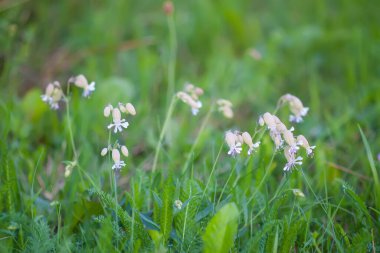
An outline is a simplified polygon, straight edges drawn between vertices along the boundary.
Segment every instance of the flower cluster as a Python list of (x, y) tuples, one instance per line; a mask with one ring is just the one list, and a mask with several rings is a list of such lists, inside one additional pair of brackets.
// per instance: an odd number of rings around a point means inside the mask
[(83, 89), (82, 97), (89, 97), (91, 94), (95, 89), (95, 82), (92, 82), (89, 84), (85, 76), (81, 74), (75, 77), (71, 77), (69, 80), (69, 83), (73, 83), (78, 87)]
[(288, 104), (291, 112), (294, 114), (290, 115), (289, 118), (290, 122), (292, 122), (299, 123), (303, 121), (303, 117), (306, 116), (307, 113), (309, 109), (308, 107), (304, 107), (302, 101), (297, 97), (293, 95), (289, 94), (286, 94), (279, 98), (279, 105), (281, 105)]
[(218, 107), (218, 111), (222, 112), (224, 116), (225, 117), (230, 119), (234, 117), (233, 116), (232, 104), (229, 100), (223, 99), (218, 99), (217, 102)]
[[(64, 93), (63, 92), (60, 83), (57, 81), (52, 82), (54, 83), (49, 83), (46, 88), (45, 93), (46, 94), (41, 95), (41, 97), (42, 101), (48, 104), (51, 108), (51, 109), (55, 110), (59, 109), (59, 102), (66, 98)], [(81, 74), (75, 77), (72, 77), (68, 80), (67, 85), (69, 85), (72, 83), (78, 87), (82, 88), (83, 90), (83, 97), (88, 97), (95, 89), (95, 82), (91, 82), (89, 85), (85, 76)], [(66, 94), (67, 97), (70, 94)]]
[(248, 148), (247, 154), (250, 155), (259, 147), (260, 143), (260, 142), (253, 143), (253, 141), (251, 135), (247, 132), (245, 132), (241, 133), (237, 131), (231, 132), (233, 131), (227, 131), (225, 135), (225, 140), (227, 144), (229, 147), (228, 155), (235, 156), (241, 153), (242, 149), (242, 144), (247, 144)]
[(136, 115), (136, 111), (133, 105), (130, 103), (124, 104), (120, 103), (119, 102), (118, 107), (114, 107), (110, 104), (105, 107), (104, 110), (104, 116), (108, 118), (111, 114), (112, 111), (112, 123), (108, 125), (108, 129), (110, 129), (114, 128), (114, 133), (121, 132), (122, 132), (123, 128), (127, 129), (126, 128), (130, 125), (129, 124), (126, 120), (121, 118), (121, 113), (131, 114), (132, 116)]
[(303, 158), (300, 156), (296, 156), (297, 153), (300, 147), (303, 147), (306, 151), (308, 156), (313, 155), (313, 150), (316, 146), (310, 146), (306, 138), (302, 135), (295, 137), (293, 133), (294, 129), (292, 126), (289, 130), (282, 121), (276, 116), (266, 111), (259, 119), (259, 126), (266, 126), (269, 131), (271, 138), (275, 145), (277, 150), (284, 148), (284, 155), (287, 161), (287, 163), (284, 168), (284, 171), (289, 171), (293, 169), (296, 165), (302, 165)]
[(197, 115), (199, 111), (199, 110), (202, 106), (202, 104), (199, 98), (203, 93), (203, 89), (197, 87), (192, 84), (189, 83), (185, 85), (185, 87), (184, 91), (177, 92), (177, 97), (190, 106), (193, 115)]
[(52, 82), (54, 83), (49, 83), (46, 88), (45, 93), (46, 94), (41, 95), (41, 98), (43, 102), (47, 103), (50, 107), (51, 109), (55, 110), (59, 109), (59, 102), (63, 99), (64, 93), (63, 95), (62, 89), (59, 82), (57, 81)]
[[(129, 115), (135, 116), (136, 112), (135, 107), (130, 103), (123, 104), (119, 102), (117, 107), (115, 107), (109, 104), (105, 107), (103, 111), (103, 115), (107, 118), (112, 115), (112, 122), (106, 127), (111, 131), (113, 130), (114, 134), (121, 132), (129, 126), (129, 124), (126, 120), (122, 118), (122, 113)], [(104, 156), (111, 151), (113, 163), (112, 169), (118, 172), (127, 164), (121, 159), (120, 151), (127, 158), (129, 154), (127, 147), (116, 142), (113, 147), (109, 143), (108, 147), (101, 149), (101, 155)]]
[(126, 157), (130, 156), (129, 155), (129, 152), (126, 146), (120, 146), (117, 142), (114, 147), (109, 146), (101, 150), (101, 156), (104, 156), (110, 152), (111, 152), (112, 156), (112, 160), (114, 161), (114, 166), (113, 164), (112, 169), (118, 171), (120, 170), (126, 165), (124, 161), (122, 160), (121, 159), (120, 151)]

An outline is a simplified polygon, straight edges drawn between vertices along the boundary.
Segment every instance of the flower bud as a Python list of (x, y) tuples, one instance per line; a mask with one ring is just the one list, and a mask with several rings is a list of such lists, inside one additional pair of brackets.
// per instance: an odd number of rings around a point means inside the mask
[(101, 151), (101, 156), (105, 156), (108, 152), (108, 149), (107, 148), (103, 148)]
[(166, 15), (172, 15), (172, 14), (174, 11), (174, 7), (172, 1), (166, 1), (163, 6), (163, 11), (164, 11)]
[(113, 109), (112, 105), (107, 105), (104, 109), (104, 115), (105, 117), (109, 117), (112, 109)]
[(124, 146), (121, 146), (121, 151), (124, 156), (128, 157), (129, 153), (129, 152), (126, 146), (122, 145)]
[(120, 153), (118, 149), (113, 149), (112, 152), (112, 158), (115, 163), (120, 161)]
[(127, 103), (125, 107), (127, 112), (133, 116), (137, 115), (136, 114), (136, 111), (134, 106), (130, 103)]
[(121, 113), (119, 109), (118, 108), (114, 108), (112, 111), (112, 115), (114, 123), (115, 122), (117, 122), (121, 120)]

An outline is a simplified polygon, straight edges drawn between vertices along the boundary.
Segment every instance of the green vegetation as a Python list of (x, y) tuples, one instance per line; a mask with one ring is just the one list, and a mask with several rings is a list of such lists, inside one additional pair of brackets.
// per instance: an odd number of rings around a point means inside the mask
[[(43, 1), (7, 0), (0, 3), (0, 252), (380, 252), (380, 183), (379, 179), (380, 127), (380, 41), (378, 5), (375, 1), (300, 1), (251, 1), (207, 0), (175, 1), (173, 14), (158, 1), (74, 1)], [(294, 135), (303, 134), (311, 145), (316, 145), (314, 157), (307, 157), (302, 149), (303, 164), (288, 172), (282, 171), (287, 161), (282, 150), (277, 152), (265, 127), (259, 127), (258, 118), (266, 112), (276, 113), (288, 128), (295, 126)], [(227, 154), (229, 147), (224, 140), (227, 130), (248, 131), (260, 145), (249, 157), (245, 144), (240, 155), (234, 157)], [(103, 115), (106, 104), (117, 106), (119, 102), (133, 104), (138, 114), (122, 115), (129, 123), (128, 128), (116, 134), (106, 128), (114, 122), (115, 114), (107, 118)], [(301, 123), (293, 124), (288, 121), (290, 112), (287, 106), (281, 107), (276, 104), (281, 96), (288, 93), (298, 96), (309, 110)], [(175, 93), (184, 89), (186, 81), (203, 88), (202, 105), (196, 117)], [(41, 99), (48, 84), (58, 80), (61, 84), (63, 97), (58, 110), (52, 110)], [(96, 81), (96, 89), (89, 98), (83, 98), (81, 89), (75, 86), (79, 74), (85, 75), (89, 82)], [(232, 101), (234, 118), (226, 118), (218, 110), (217, 101), (221, 98)], [(119, 172), (111, 169), (118, 160), (127, 163)], [(124, 145), (129, 148), (129, 156), (125, 157)], [(99, 155), (104, 147), (106, 155)]]

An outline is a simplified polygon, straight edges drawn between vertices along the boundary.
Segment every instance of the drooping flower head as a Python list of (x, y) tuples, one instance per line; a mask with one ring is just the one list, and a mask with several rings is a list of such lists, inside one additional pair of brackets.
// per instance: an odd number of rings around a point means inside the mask
[(125, 128), (126, 129), (129, 125), (129, 123), (125, 121), (127, 120), (121, 118), (121, 113), (119, 109), (120, 108), (113, 108), (112, 111), (112, 117), (113, 123), (112, 123), (108, 125), (108, 129), (114, 128), (114, 133), (121, 132), (122, 132), (123, 128)]
[(81, 74), (75, 77), (71, 77), (69, 80), (70, 83), (73, 83), (78, 87), (83, 89), (82, 97), (89, 97), (91, 94), (95, 89), (95, 82), (91, 82), (89, 85), (88, 81), (84, 75)]
[(54, 81), (53, 83), (49, 83), (46, 88), (45, 93), (46, 94), (41, 95), (41, 98), (43, 102), (47, 103), (50, 107), (51, 109), (55, 110), (59, 109), (59, 103), (63, 98), (64, 97), (63, 94), (62, 89), (58, 81)]
[(225, 140), (227, 144), (229, 147), (228, 155), (235, 156), (241, 153), (242, 149), (241, 145), (243, 144), (239, 141), (239, 140), (236, 134), (231, 131), (227, 131), (225, 135)]
[(256, 148), (257, 150), (258, 146), (259, 148), (260, 142), (253, 143), (253, 141), (251, 135), (247, 132), (245, 132), (241, 135), (243, 140), (245, 144), (247, 144), (249, 148), (247, 153), (249, 154), (247, 155), (251, 155)]
[(188, 83), (188, 84), (185, 85), (185, 87), (184, 91), (177, 92), (177, 97), (190, 106), (193, 115), (197, 115), (202, 105), (201, 101), (199, 100), (199, 96), (203, 95), (203, 90), (200, 88)]
[(297, 141), (299, 145), (305, 149), (308, 156), (314, 155), (313, 154), (313, 150), (314, 150), (316, 146), (310, 146), (307, 140), (303, 135), (299, 135), (298, 137), (297, 135)]
[(284, 155), (287, 161), (287, 162), (283, 170), (286, 171), (291, 171), (296, 167), (299, 165), (302, 165), (302, 162), (303, 158), (299, 156), (297, 157), (296, 158), (295, 154), (290, 152), (290, 147), (288, 146), (284, 148)]
[(218, 99), (217, 102), (218, 107), (218, 111), (222, 112), (224, 116), (225, 117), (230, 119), (233, 118), (234, 113), (233, 112), (232, 108), (232, 104), (229, 100), (223, 99)]
[(288, 103), (289, 105), (290, 111), (294, 114), (290, 115), (289, 120), (292, 122), (299, 123), (303, 121), (303, 117), (306, 116), (307, 113), (309, 109), (308, 107), (304, 107), (302, 101), (297, 97), (293, 95), (289, 94), (284, 94), (279, 100), (279, 104), (282, 105)]

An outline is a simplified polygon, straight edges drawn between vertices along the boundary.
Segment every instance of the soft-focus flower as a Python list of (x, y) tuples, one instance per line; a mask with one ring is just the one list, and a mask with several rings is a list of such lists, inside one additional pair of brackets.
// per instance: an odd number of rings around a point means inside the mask
[(108, 152), (108, 148), (103, 148), (101, 151), (101, 156), (105, 156)]
[(294, 115), (290, 115), (289, 120), (292, 122), (299, 123), (303, 121), (303, 117), (306, 116), (307, 113), (309, 109), (308, 107), (304, 107), (302, 101), (297, 97), (293, 95), (289, 94), (284, 94), (279, 100), (279, 104), (283, 104), (288, 103), (289, 105), (290, 110), (293, 114)]
[(308, 156), (312, 155), (313, 154), (313, 150), (314, 150), (316, 146), (310, 146), (307, 140), (303, 135), (299, 135), (298, 137), (297, 135), (297, 143), (306, 150)]
[(225, 117), (231, 119), (229, 118), (233, 118), (233, 116), (232, 104), (229, 100), (223, 99), (218, 99), (217, 102), (218, 107), (218, 111), (222, 112), (224, 116)]
[(109, 104), (104, 108), (104, 115), (105, 117), (109, 117), (111, 113), (112, 109), (113, 111), (113, 106)]
[(257, 49), (253, 48), (254, 49), (250, 49), (249, 52), (248, 52), (251, 57), (256, 60), (260, 60), (262, 59), (262, 55)]
[(242, 146), (242, 143), (238, 141), (236, 134), (230, 131), (227, 131), (225, 135), (225, 140), (227, 144), (229, 147), (228, 155), (234, 156), (241, 153), (242, 149), (241, 144)]
[(45, 94), (41, 95), (41, 97), (42, 101), (48, 104), (51, 108), (51, 109), (55, 110), (59, 109), (59, 103), (63, 98), (63, 93), (60, 85), (58, 81), (56, 81), (52, 83), (49, 83), (47, 87), (46, 86)]
[(120, 160), (120, 153), (118, 149), (113, 149), (112, 152), (112, 158), (114, 162), (114, 165), (112, 167), (113, 170), (119, 170), (126, 165), (124, 161)]
[(260, 142), (253, 143), (253, 141), (251, 135), (247, 132), (245, 132), (241, 135), (244, 142), (245, 143), (248, 145), (249, 149), (247, 153), (249, 154), (247, 155), (251, 155), (252, 154), (254, 150), (258, 148), (260, 144)]
[(124, 120), (126, 119), (121, 119), (121, 113), (119, 109), (118, 108), (114, 108), (112, 111), (113, 123), (109, 125), (108, 124), (108, 129), (114, 128), (114, 133), (121, 132), (122, 132), (123, 128), (127, 128), (129, 125), (129, 123)]
[(299, 149), (297, 140), (295, 139), (293, 134), (291, 130), (285, 130), (283, 133), (283, 137), (285, 141), (289, 147), (289, 151), (291, 154), (295, 154)]
[(181, 91), (177, 93), (177, 97), (183, 101), (184, 103), (188, 104), (191, 108), (192, 113), (193, 115), (197, 115), (199, 111), (199, 110), (202, 106), (202, 105), (201, 101), (197, 100), (195, 100), (192, 96), (187, 93), (183, 91)]
[(91, 82), (89, 85), (88, 81), (84, 75), (81, 74), (75, 77), (71, 77), (69, 80), (69, 82), (73, 83), (78, 87), (82, 88), (83, 90), (82, 96), (85, 97), (89, 97), (91, 94), (95, 89), (95, 82)]

